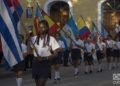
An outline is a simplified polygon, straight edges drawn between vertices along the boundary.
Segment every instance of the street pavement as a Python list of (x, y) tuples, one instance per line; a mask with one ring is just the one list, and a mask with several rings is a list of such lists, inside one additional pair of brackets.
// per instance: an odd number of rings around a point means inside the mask
[[(111, 70), (111, 71), (107, 69), (107, 65), (105, 64), (104, 63), (105, 67), (104, 65), (104, 71), (101, 73), (97, 73), (96, 70), (97, 72), (96, 67), (98, 66), (94, 67), (94, 70), (92, 74), (89, 74), (85, 75), (84, 72), (84, 66), (83, 64), (78, 68), (80, 69), (80, 73), (78, 77), (76, 77), (78, 78), (74, 77), (73, 72), (74, 74), (73, 68), (72, 66), (66, 67), (61, 67), (60, 72), (61, 70), (61, 78), (60, 82), (59, 82), (56, 84), (55, 84), (52, 76), (52, 79), (49, 79), (46, 86), (120, 86), (120, 84), (115, 85), (114, 83), (113, 85), (113, 74), (120, 74), (120, 68), (115, 69)], [(5, 69), (1, 67), (0, 68), (0, 86), (16, 86), (15, 76), (13, 72), (9, 72), (5, 71)], [(33, 79), (32, 78), (31, 74), (31, 70), (27, 70), (25, 73), (23, 81), (23, 86), (35, 86), (35, 83)], [(52, 75), (53, 77), (53, 72)]]

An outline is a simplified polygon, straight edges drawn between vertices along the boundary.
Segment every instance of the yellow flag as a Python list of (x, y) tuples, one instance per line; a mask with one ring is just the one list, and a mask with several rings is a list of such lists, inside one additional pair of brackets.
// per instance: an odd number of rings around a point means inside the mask
[(77, 24), (78, 30), (82, 29), (85, 25), (86, 27), (86, 25), (83, 19), (80, 17), (77, 22)]

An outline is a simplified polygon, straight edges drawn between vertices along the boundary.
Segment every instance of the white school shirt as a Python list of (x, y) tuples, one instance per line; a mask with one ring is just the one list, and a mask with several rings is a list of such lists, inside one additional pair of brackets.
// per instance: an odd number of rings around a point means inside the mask
[(27, 46), (23, 43), (21, 43), (22, 51), (22, 53), (27, 53)]
[[(42, 57), (46, 57), (51, 55), (51, 48), (53, 51), (61, 47), (59, 45), (58, 43), (54, 37), (50, 36), (49, 45), (50, 46), (46, 45), (46, 47), (43, 47), (43, 45), (44, 39), (39, 38), (41, 39), (39, 39), (39, 43), (38, 45), (35, 41), (35, 44), (34, 44), (37, 51), (38, 55)], [(35, 51), (34, 52), (34, 56), (37, 57), (37, 55)], [(46, 41), (47, 39), (47, 35), (45, 39)]]
[(72, 48), (74, 49), (79, 48), (77, 49), (82, 49), (77, 46), (76, 45), (76, 44), (83, 47), (84, 45), (83, 41), (79, 39), (80, 40), (74, 40), (76, 41), (72, 42), (73, 46)]
[(106, 47), (109, 48), (113, 48), (114, 42), (113, 40), (107, 40), (107, 42)]
[(91, 53), (94, 48), (95, 50), (95, 45), (92, 43), (85, 43), (85, 51), (89, 53)]
[(119, 26), (115, 28), (115, 32), (118, 33), (120, 32), (120, 26)]
[(117, 48), (120, 49), (120, 41), (117, 41), (116, 44)]
[(102, 51), (105, 47), (106, 49), (106, 44), (103, 42), (99, 43), (98, 41), (97, 44), (99, 48), (96, 50), (101, 50)]
[(115, 41), (113, 41), (113, 49), (118, 49), (116, 45), (118, 43)]
[(63, 41), (59, 40), (58, 43), (60, 47), (61, 48), (65, 48), (65, 46)]

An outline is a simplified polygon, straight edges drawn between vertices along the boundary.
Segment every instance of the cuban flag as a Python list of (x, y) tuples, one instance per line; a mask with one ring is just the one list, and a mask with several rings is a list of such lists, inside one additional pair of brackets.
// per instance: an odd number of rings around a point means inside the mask
[(76, 25), (72, 16), (71, 16), (68, 21), (67, 24), (63, 27), (64, 28), (60, 30), (60, 33), (63, 41), (65, 45), (65, 48), (69, 48), (70, 46), (71, 41), (72, 42), (75, 43), (75, 36), (79, 34), (79, 32)]
[(17, 29), (15, 25), (16, 23), (10, 9), (9, 10), (8, 2), (7, 4), (6, 0), (0, 0), (0, 9), (1, 7), (0, 12), (0, 30), (1, 38), (3, 53), (5, 61), (6, 67), (8, 69), (12, 68), (13, 66), (17, 64), (24, 59), (23, 58), (23, 57), (19, 42), (17, 36), (18, 38), (18, 34), (16, 33)]
[[(22, 16), (23, 10), (18, 0), (6, 0), (7, 4), (11, 11), (15, 21), (15, 25), (19, 31), (20, 34), (21, 32), (20, 27), (21, 29), (20, 22), (20, 17)], [(17, 32), (17, 31), (16, 30), (16, 32)]]

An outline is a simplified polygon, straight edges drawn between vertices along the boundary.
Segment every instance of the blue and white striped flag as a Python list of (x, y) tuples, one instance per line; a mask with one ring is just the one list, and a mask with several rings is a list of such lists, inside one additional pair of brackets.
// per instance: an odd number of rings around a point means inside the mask
[(15, 21), (13, 16), (7, 4), (6, 0), (0, 0), (0, 9), (1, 7), (0, 14), (0, 30), (1, 38), (2, 46), (4, 57), (6, 64), (7, 69), (10, 68), (11, 68), (15, 65), (19, 63), (19, 62), (23, 60), (23, 57), (19, 42), (17, 36), (18, 38), (18, 34), (16, 34), (16, 31), (17, 29), (15, 25)]
[(75, 42), (75, 35), (78, 35), (79, 33), (79, 32), (75, 23), (72, 16), (71, 16), (68, 21), (67, 23), (60, 32), (62, 37), (62, 39), (65, 39), (63, 40), (65, 45), (67, 45), (64, 47), (70, 47), (70, 42), (72, 42), (70, 41)]

